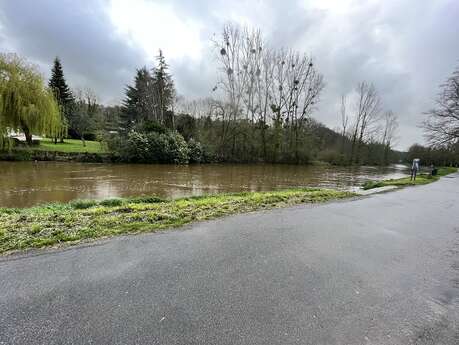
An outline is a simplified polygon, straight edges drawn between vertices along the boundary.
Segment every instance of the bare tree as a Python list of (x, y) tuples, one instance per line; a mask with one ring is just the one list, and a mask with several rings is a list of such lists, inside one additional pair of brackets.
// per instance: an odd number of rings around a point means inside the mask
[(386, 164), (389, 162), (389, 154), (392, 148), (392, 146), (396, 138), (396, 134), (398, 127), (398, 119), (396, 115), (391, 111), (386, 111), (383, 116), (383, 132), (381, 141), (384, 146), (383, 162)]
[(349, 120), (349, 116), (347, 115), (346, 108), (347, 104), (347, 99), (346, 95), (342, 95), (341, 98), (340, 117), (341, 115), (341, 130), (342, 138), (341, 153), (344, 153), (345, 143), (347, 132)]
[(432, 146), (439, 147), (443, 147), (453, 145), (459, 142), (459, 69), (456, 69), (447, 81), (441, 85), (441, 90), (436, 101), (436, 107), (426, 113), (429, 117), (423, 124), (423, 125), (427, 139)]
[(381, 110), (381, 101), (373, 84), (368, 83), (364, 81), (358, 84), (357, 89), (358, 98), (357, 103), (357, 108), (352, 136), (352, 143), (350, 160), (352, 164), (354, 161), (358, 162), (360, 157), (360, 149), (366, 140), (372, 135), (375, 128), (373, 127), (379, 119)]
[[(231, 106), (227, 118), (230, 123), (229, 129), (234, 128), (230, 136), (234, 140), (236, 135), (243, 137), (242, 145), (253, 142), (246, 137), (250, 134), (242, 128), (248, 128), (253, 131), (261, 129), (263, 150), (266, 158), (266, 140), (265, 131), (268, 126), (272, 125), (276, 134), (274, 138), (276, 151), (280, 146), (281, 141), (281, 132), (289, 132), (288, 143), (289, 147), (297, 156), (299, 143), (299, 131), (314, 109), (324, 85), (322, 76), (315, 67), (311, 57), (292, 50), (280, 49), (273, 49), (265, 43), (259, 30), (239, 29), (236, 25), (228, 24), (224, 28), (221, 38), (213, 41), (216, 48), (220, 69), (219, 80), (214, 90), (218, 89), (222, 90), (225, 96), (225, 103)], [(235, 121), (248, 121), (249, 127), (235, 125)], [(240, 132), (235, 132), (238, 127)]]
[(99, 107), (96, 95), (93, 90), (88, 88), (83, 91), (79, 89), (73, 92), (76, 99), (71, 111), (70, 116), (70, 122), (71, 126), (82, 141), (83, 146), (86, 146), (85, 137), (93, 128)]

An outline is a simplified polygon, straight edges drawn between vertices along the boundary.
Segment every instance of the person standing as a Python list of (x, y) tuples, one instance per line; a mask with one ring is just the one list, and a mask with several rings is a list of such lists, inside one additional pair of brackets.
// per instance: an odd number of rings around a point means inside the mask
[(416, 179), (417, 173), (419, 172), (420, 166), (419, 164), (420, 160), (419, 158), (414, 158), (416, 159), (413, 159), (411, 170), (411, 176), (410, 180), (415, 181)]

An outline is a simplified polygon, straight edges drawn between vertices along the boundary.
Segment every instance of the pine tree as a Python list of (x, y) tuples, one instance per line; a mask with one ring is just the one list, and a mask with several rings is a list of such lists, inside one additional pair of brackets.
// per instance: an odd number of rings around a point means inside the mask
[(152, 86), (153, 84), (153, 80), (150, 73), (145, 66), (142, 68), (137, 70), (134, 82), (134, 86), (128, 85), (125, 90), (126, 97), (123, 101), (121, 111), (121, 124), (124, 130), (128, 131), (134, 127), (138, 127), (151, 118), (154, 110), (154, 102)]
[[(70, 123), (70, 119), (72, 108), (74, 104), (74, 98), (71, 91), (66, 82), (63, 71), (62, 64), (57, 56), (54, 61), (53, 67), (51, 73), (51, 77), (48, 83), (49, 88), (51, 89), (54, 95), (61, 110), (61, 114), (63, 118), (62, 121), (67, 124)], [(55, 142), (57, 139), (55, 137)]]
[(58, 102), (63, 108), (68, 107), (74, 100), (72, 93), (66, 82), (64, 75), (62, 66), (60, 61), (57, 56), (54, 61), (54, 65), (53, 65), (51, 77), (48, 84), (53, 91)]
[(168, 72), (168, 65), (166, 62), (161, 50), (160, 49), (157, 59), (157, 66), (153, 70), (153, 83), (155, 99), (155, 119), (161, 124), (169, 127), (173, 127), (173, 116), (171, 109), (174, 101), (175, 93), (174, 83), (173, 82), (172, 77)]

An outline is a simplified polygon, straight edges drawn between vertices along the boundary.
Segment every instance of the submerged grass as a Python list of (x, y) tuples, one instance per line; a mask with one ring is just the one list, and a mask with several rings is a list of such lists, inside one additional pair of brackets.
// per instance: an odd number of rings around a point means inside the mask
[(130, 233), (151, 232), (167, 228), (175, 227), (195, 221), (211, 219), (231, 214), (288, 206), (303, 203), (312, 203), (344, 198), (353, 196), (354, 193), (322, 189), (291, 189), (282, 191), (264, 192), (248, 192), (232, 194), (222, 194), (167, 200), (155, 197), (148, 197), (121, 199), (110, 199), (102, 201), (86, 200), (80, 200), (65, 204), (50, 204), (24, 209), (0, 208), (0, 253), (7, 253), (12, 251), (56, 245), (60, 243), (76, 243), (85, 240)]
[(400, 187), (418, 185), (422, 185), (434, 182), (438, 180), (441, 176), (445, 176), (449, 174), (457, 172), (457, 168), (451, 167), (443, 167), (438, 169), (437, 176), (432, 176), (429, 174), (419, 174), (416, 178), (416, 180), (412, 181), (409, 176), (404, 178), (384, 180), (378, 181), (368, 181), (364, 183), (363, 188), (365, 190), (382, 187), (389, 186), (395, 186)]

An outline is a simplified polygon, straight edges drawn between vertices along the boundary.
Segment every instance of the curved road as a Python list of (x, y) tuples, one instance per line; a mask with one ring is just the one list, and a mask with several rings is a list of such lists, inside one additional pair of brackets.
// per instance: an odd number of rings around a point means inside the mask
[(188, 344), (385, 344), (459, 344), (459, 175), (455, 174), (431, 184), (354, 200), (315, 206), (303, 206), (234, 216), (193, 225), (180, 230), (111, 239), (91, 245), (0, 259), (0, 344)]

